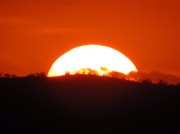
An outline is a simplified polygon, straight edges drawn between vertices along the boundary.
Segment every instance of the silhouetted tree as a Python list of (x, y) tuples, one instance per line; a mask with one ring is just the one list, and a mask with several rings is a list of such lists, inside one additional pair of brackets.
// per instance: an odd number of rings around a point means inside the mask
[(0, 76), (2, 78), (13, 78), (17, 77), (15, 74), (11, 74), (7, 73), (3, 74), (5, 73), (1, 73)]
[(152, 80), (148, 79), (144, 79), (146, 80), (142, 80), (141, 83), (144, 84), (152, 84)]
[(125, 79), (126, 77), (124, 74), (116, 71), (113, 71), (109, 72), (107, 76), (118, 78)]
[(159, 80), (158, 84), (161, 85), (165, 86), (169, 84), (163, 80)]
[(99, 73), (97, 71), (89, 68), (82, 68), (80, 69), (75, 71), (75, 74), (82, 74), (85, 75), (83, 74), (88, 75), (97, 75)]
[(46, 77), (46, 74), (43, 72), (39, 72), (41, 73), (36, 73), (36, 76), (39, 77)]
[(66, 70), (65, 75), (70, 75), (70, 73), (71, 72), (67, 71)]
[(46, 77), (46, 74), (43, 72), (39, 72), (41, 73), (36, 73), (28, 74), (26, 77), (30, 78), (33, 77), (31, 78), (36, 77), (42, 77), (42, 78)]

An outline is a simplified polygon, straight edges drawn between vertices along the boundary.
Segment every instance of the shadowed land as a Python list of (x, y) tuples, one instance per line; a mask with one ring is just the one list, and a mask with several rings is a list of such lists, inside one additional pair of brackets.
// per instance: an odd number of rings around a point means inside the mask
[(139, 82), (107, 77), (101, 77), (93, 75), (76, 75), (70, 76), (63, 76), (54, 78), (50, 78), (39, 76), (32, 76), (20, 78), (0, 78), (0, 101), (1, 105), (0, 120), (0, 131), (6, 131), (32, 133), (45, 133), (62, 132), (73, 133), (77, 132), (94, 133), (107, 133), (119, 131), (134, 132), (134, 131), (143, 132), (145, 131), (149, 133), (174, 132), (180, 132), (179, 119), (180, 121), (180, 111), (179, 107), (180, 99), (180, 85), (168, 85), (164, 83), (154, 84), (148, 81)]

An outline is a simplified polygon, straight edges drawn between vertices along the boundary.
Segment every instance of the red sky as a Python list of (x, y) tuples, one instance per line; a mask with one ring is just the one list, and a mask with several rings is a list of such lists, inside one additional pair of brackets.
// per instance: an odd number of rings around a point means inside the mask
[(73, 48), (80, 45), (91, 44), (100, 44), (115, 48), (131, 59), (140, 71), (145, 72), (155, 71), (164, 73), (173, 74), (180, 76), (180, 7), (180, 0), (0, 0), (0, 72), (22, 75), (38, 72), (45, 72), (47, 73), (51, 65), (60, 55)]

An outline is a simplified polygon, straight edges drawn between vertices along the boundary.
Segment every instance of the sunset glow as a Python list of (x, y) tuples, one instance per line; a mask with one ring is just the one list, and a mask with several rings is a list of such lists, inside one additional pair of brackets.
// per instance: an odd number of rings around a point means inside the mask
[(82, 74), (88, 74), (93, 71), (96, 71), (97, 74), (101, 76), (109, 73), (113, 71), (118, 72), (125, 74), (127, 74), (131, 72), (137, 72), (137, 69), (133, 63), (124, 55), (118, 51), (109, 47), (98, 45), (84, 45), (86, 46), (82, 46), (74, 48), (58, 58), (54, 63), (49, 71), (48, 75), (49, 77), (65, 75), (67, 73), (72, 75), (77, 73)]

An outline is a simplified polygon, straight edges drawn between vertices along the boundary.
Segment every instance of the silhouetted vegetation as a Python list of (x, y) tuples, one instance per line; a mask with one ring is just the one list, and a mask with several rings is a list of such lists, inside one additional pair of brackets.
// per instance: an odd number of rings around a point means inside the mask
[(91, 133), (112, 133), (126, 131), (126, 133), (133, 133), (136, 131), (149, 133), (180, 132), (180, 128), (179, 124), (180, 118), (180, 111), (179, 107), (180, 101), (180, 85), (169, 85), (162, 81), (157, 84), (153, 84), (150, 80), (145, 80), (141, 82), (132, 81), (104, 76), (100, 77), (95, 75), (81, 75), (81, 74), (73, 76), (69, 75), (60, 77), (47, 78), (44, 73), (39, 73), (26, 76), (27, 77), (1, 77), (0, 82), (0, 102), (1, 106), (0, 117), (0, 133), (9, 132), (16, 133), (14, 132), (31, 133), (53, 133), (57, 132), (74, 133), (78, 132)]
[(0, 73), (0, 78), (13, 78), (18, 77), (14, 74), (2, 73)]
[(42, 77), (43, 78), (44, 77), (45, 79), (46, 75), (44, 72), (40, 72), (42, 73), (36, 73), (27, 75), (26, 77), (30, 77), (28, 78), (32, 77), (30, 78), (38, 77)]

